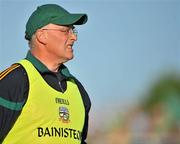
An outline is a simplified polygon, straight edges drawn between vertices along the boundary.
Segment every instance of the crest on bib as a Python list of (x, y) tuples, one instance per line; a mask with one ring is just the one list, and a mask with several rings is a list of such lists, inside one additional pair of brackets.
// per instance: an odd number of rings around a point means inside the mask
[(59, 120), (63, 122), (63, 123), (67, 123), (70, 122), (70, 118), (69, 120), (70, 116), (69, 111), (66, 107), (61, 106), (60, 108), (59, 106)]

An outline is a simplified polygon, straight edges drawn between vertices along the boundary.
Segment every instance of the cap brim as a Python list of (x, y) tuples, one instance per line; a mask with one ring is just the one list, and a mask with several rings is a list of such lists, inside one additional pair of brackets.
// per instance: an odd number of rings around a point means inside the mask
[(81, 25), (86, 23), (88, 19), (88, 16), (85, 14), (68, 14), (70, 15), (66, 15), (62, 17), (57, 18), (57, 16), (52, 22), (53, 24), (64, 25)]

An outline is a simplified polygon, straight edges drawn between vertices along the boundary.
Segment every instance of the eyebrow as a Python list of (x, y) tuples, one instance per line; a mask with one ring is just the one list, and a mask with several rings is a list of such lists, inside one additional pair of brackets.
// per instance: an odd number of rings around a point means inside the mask
[(66, 28), (70, 28), (74, 29), (76, 27), (73, 25), (63, 25), (61, 26), (66, 26), (62, 28), (68, 27)]

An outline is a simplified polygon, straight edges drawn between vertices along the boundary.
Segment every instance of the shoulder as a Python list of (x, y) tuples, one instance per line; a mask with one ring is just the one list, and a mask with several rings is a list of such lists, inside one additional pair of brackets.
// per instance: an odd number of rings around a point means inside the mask
[[(14, 109), (14, 107), (13, 107), (16, 102), (21, 103), (23, 104), (26, 98), (27, 98), (28, 84), (28, 79), (25, 71), (23, 67), (19, 64), (14, 64), (2, 72), (0, 74), (0, 106), (4, 106), (5, 108), (9, 108)], [(10, 105), (5, 105), (8, 103)], [(3, 104), (2, 102), (3, 100)]]
[(26, 73), (24, 68), (19, 64), (14, 64), (12, 65), (8, 68), (1, 72), (0, 73), (0, 82), (7, 81), (12, 81), (10, 82), (14, 81), (19, 80), (22, 78), (26, 77)]
[(27, 78), (26, 73), (23, 67), (19, 64), (14, 64), (2, 72), (0, 74), (0, 106), (6, 108), (6, 109), (15, 110), (21, 110), (22, 106), (24, 103), (27, 97), (26, 92), (28, 88)]
[[(13, 93), (11, 94), (18, 92), (18, 93), (22, 91), (23, 91), (23, 89), (28, 87), (28, 79), (27, 74), (24, 68), (19, 64), (14, 64), (12, 65), (8, 68), (2, 72), (0, 74), (0, 94), (4, 93), (8, 94), (6, 93)], [(0, 96), (2, 96), (1, 94)]]
[(0, 97), (8, 99), (14, 99), (15, 95), (17, 95), (19, 97), (23, 97), (24, 93), (28, 90), (28, 86), (29, 87), (27, 74), (24, 68), (19, 64), (14, 64), (2, 72), (0, 74)]

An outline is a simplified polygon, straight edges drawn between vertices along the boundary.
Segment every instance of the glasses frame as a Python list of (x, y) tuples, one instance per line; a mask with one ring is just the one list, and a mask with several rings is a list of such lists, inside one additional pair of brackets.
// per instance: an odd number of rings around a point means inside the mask
[(68, 27), (68, 29), (64, 30), (66, 29), (62, 30), (64, 29), (57, 29), (53, 28), (55, 29), (51, 28), (53, 29), (49, 28), (44, 28), (41, 30), (51, 30), (58, 31), (68, 34), (66, 35), (73, 34), (76, 36), (78, 35), (78, 32), (74, 26), (72, 27)]

